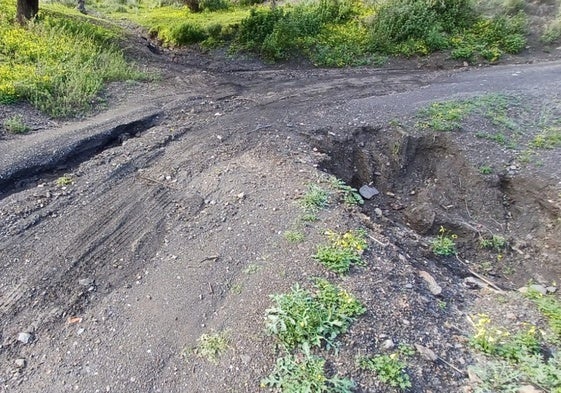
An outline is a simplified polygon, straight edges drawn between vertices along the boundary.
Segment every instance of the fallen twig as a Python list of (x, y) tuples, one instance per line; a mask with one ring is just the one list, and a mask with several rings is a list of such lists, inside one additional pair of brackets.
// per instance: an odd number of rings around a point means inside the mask
[(373, 240), (383, 247), (385, 247), (389, 245), (386, 243), (384, 243), (379, 240), (368, 234), (367, 236), (371, 239)]
[(457, 254), (456, 256), (457, 260), (461, 263), (468, 268), (468, 272), (488, 285), (497, 291), (501, 293), (505, 291), (502, 289), (497, 285), (493, 283), (493, 282), (469, 268), (467, 263), (461, 260)]

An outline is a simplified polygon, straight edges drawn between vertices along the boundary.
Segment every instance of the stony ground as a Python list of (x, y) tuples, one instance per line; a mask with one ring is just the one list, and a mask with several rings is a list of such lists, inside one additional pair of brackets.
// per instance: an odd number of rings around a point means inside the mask
[[(409, 62), (398, 68), (322, 70), (299, 67), (272, 67), (249, 61), (232, 62), (191, 52), (158, 57), (145, 51), (143, 61), (164, 71), (160, 84), (113, 86), (105, 93), (111, 110), (78, 122), (54, 122), (25, 106), (0, 108), (2, 117), (23, 112), (35, 131), (19, 136), (3, 134), (0, 149), (3, 180), (0, 201), (0, 392), (263, 392), (259, 382), (270, 373), (279, 353), (274, 339), (266, 334), (263, 322), (273, 294), (286, 292), (296, 283), (309, 288), (314, 277), (324, 277), (353, 293), (368, 309), (341, 339), (339, 352), (323, 351), (329, 371), (355, 379), (358, 392), (394, 391), (373, 374), (359, 369), (356, 356), (392, 352), (399, 344), (422, 345), (453, 366), (415, 354), (406, 361), (414, 392), (458, 392), (472, 385), (464, 370), (476, 360), (467, 340), (473, 332), (467, 318), (477, 312), (506, 312), (512, 322), (544, 322), (520, 299), (512, 309), (492, 301), (497, 291), (517, 299), (514, 290), (530, 281), (548, 285), (559, 280), (561, 171), (559, 148), (537, 150), (528, 155), (528, 142), (542, 131), (534, 115), (548, 112), (548, 126), (555, 126), (561, 114), (561, 62), (468, 68), (431, 71)], [(491, 93), (509, 97), (514, 119), (525, 128), (513, 148), (475, 135), (495, 127), (486, 117), (469, 118), (459, 131), (438, 132), (419, 126), (418, 110), (436, 101), (482, 97)], [(342, 231), (361, 228), (367, 231), (369, 247), (364, 255), (365, 266), (356, 266), (344, 278), (330, 272), (311, 258), (327, 230)], [(342, 204), (327, 178), (333, 174), (354, 187), (374, 186), (381, 192), (359, 208)], [(317, 222), (304, 221), (299, 201), (311, 183), (331, 191), (329, 206), (319, 212)], [(193, 352), (202, 334), (227, 331), (230, 346), (215, 365)], [(441, 226), (458, 236), (458, 257), (436, 257), (428, 247)], [(510, 244), (501, 257), (479, 247), (478, 237), (490, 233), (503, 235)], [(301, 243), (286, 240), (285, 231), (298, 231), (305, 236)], [(479, 172), (482, 164), (494, 169), (489, 177)]]

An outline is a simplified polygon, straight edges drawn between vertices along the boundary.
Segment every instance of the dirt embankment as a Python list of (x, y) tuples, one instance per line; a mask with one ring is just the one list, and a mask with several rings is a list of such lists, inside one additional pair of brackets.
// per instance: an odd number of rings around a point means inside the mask
[[(473, 358), (465, 337), (471, 332), (464, 322), (480, 289), (481, 281), (472, 281), (474, 273), (507, 290), (532, 280), (549, 283), (559, 276), (559, 220), (561, 175), (557, 149), (539, 151), (541, 165), (521, 163), (519, 152), (466, 133), (438, 133), (417, 129), (414, 114), (432, 101), (476, 96), (492, 92), (518, 96), (530, 103), (536, 94), (558, 106), (561, 63), (507, 66), (462, 72), (364, 69), (342, 70), (276, 69), (253, 65), (249, 69), (206, 72), (177, 64), (158, 91), (142, 86), (142, 94), (121, 102), (129, 108), (157, 107), (157, 117), (131, 132), (122, 128), (70, 160), (59, 160), (47, 170), (19, 171), (0, 196), (0, 344), (0, 391), (13, 392), (191, 392), (260, 392), (259, 382), (272, 370), (277, 354), (274, 340), (265, 334), (263, 320), (271, 294), (284, 292), (296, 283), (308, 286), (312, 277), (325, 277), (345, 287), (366, 305), (367, 311), (342, 339), (340, 351), (326, 353), (329, 371), (354, 378), (358, 392), (392, 391), (373, 375), (357, 367), (356, 356), (378, 353), (400, 344), (422, 344), (463, 371)], [(366, 228), (369, 241), (364, 267), (355, 267), (347, 278), (330, 273), (310, 257), (328, 229), (340, 231)], [(369, 183), (381, 192), (362, 207), (348, 208), (332, 196), (329, 207), (319, 213), (317, 222), (303, 222), (298, 200), (311, 182), (328, 188), (324, 172), (335, 175), (356, 188)], [(470, 382), (447, 365), (416, 356), (407, 361), (415, 392), (457, 392)], [(230, 347), (216, 365), (189, 353), (203, 333), (228, 331)], [(31, 148), (40, 137), (63, 144), (55, 128), (0, 142), (6, 156)], [(434, 256), (428, 245), (441, 226), (457, 235), (459, 258)], [(479, 247), (478, 238), (490, 233), (503, 235), (510, 242), (501, 259)], [(292, 244), (282, 234), (289, 229), (303, 232), (306, 241)], [(484, 164), (497, 169), (492, 176), (482, 176), (479, 168)], [(442, 288), (439, 294), (427, 285), (426, 273)], [(115, 116), (116, 129), (124, 117)]]

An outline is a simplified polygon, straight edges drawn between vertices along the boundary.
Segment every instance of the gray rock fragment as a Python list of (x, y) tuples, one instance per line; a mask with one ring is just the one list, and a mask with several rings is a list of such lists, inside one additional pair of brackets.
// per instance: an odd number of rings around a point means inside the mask
[(369, 200), (370, 199), (379, 194), (379, 191), (374, 187), (367, 185), (363, 185), (359, 190), (360, 195), (364, 198)]

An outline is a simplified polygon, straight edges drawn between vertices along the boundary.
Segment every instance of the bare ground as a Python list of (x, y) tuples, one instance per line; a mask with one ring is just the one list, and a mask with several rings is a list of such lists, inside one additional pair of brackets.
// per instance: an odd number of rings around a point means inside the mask
[[(269, 295), (284, 292), (296, 283), (308, 287), (312, 277), (327, 277), (356, 295), (369, 309), (344, 336), (338, 353), (323, 351), (330, 372), (354, 378), (357, 392), (394, 391), (356, 365), (356, 356), (383, 352), (383, 342), (424, 345), (462, 371), (475, 360), (467, 342), (471, 329), (466, 317), (482, 309), (491, 287), (473, 279), (476, 274), (508, 292), (532, 280), (548, 285), (559, 280), (561, 181), (559, 148), (537, 151), (529, 161), (522, 159), (531, 138), (540, 131), (531, 115), (549, 107), (552, 120), (560, 118), (561, 62), (431, 71), (409, 62), (399, 68), (322, 70), (299, 67), (270, 67), (251, 60), (234, 62), (190, 51), (170, 57), (145, 57), (152, 67), (165, 67), (160, 85), (113, 86), (106, 93), (107, 102), (117, 108), (158, 108), (158, 120), (123, 137), (108, 139), (82, 155), (50, 167), (48, 171), (22, 172), (0, 193), (0, 392), (259, 392), (261, 380), (271, 371), (279, 351), (264, 329), (265, 310), (272, 305)], [(478, 117), (460, 132), (439, 133), (417, 127), (416, 111), (434, 101), (483, 96), (491, 92), (516, 97), (524, 130), (513, 149), (475, 136), (476, 132), (494, 127)], [(355, 267), (346, 278), (331, 274), (311, 258), (326, 229), (341, 231), (364, 227), (370, 235), (365, 267)], [(311, 182), (327, 188), (326, 171), (357, 187), (371, 183), (382, 192), (360, 208), (342, 206), (334, 195), (315, 223), (304, 222), (298, 200)], [(432, 363), (417, 355), (407, 361), (415, 392), (458, 392), (469, 388), (470, 380), (443, 363)], [(36, 148), (37, 141), (57, 136), (62, 128), (27, 107), (1, 107), (3, 117), (22, 109), (36, 131), (24, 136), (3, 136), (0, 147), (4, 160), (19, 149)], [(231, 346), (216, 365), (191, 353), (201, 334), (227, 330)], [(459, 257), (435, 257), (428, 244), (442, 225), (458, 235)], [(510, 244), (501, 257), (479, 247), (479, 236), (491, 233), (503, 235)], [(428, 272), (442, 288), (441, 295), (433, 295), (419, 272)], [(284, 239), (283, 232), (296, 229), (305, 233), (305, 241), (296, 245)], [(521, 304), (513, 318), (526, 321), (529, 312)], [(493, 174), (485, 177), (478, 170), (483, 164), (493, 167)], [(17, 340), (21, 332), (32, 334), (28, 345)], [(56, 184), (62, 175), (72, 178), (72, 185)], [(84, 121), (92, 128), (105, 114)], [(78, 131), (83, 124), (65, 124)], [(532, 314), (533, 322), (542, 324), (540, 317)]]

